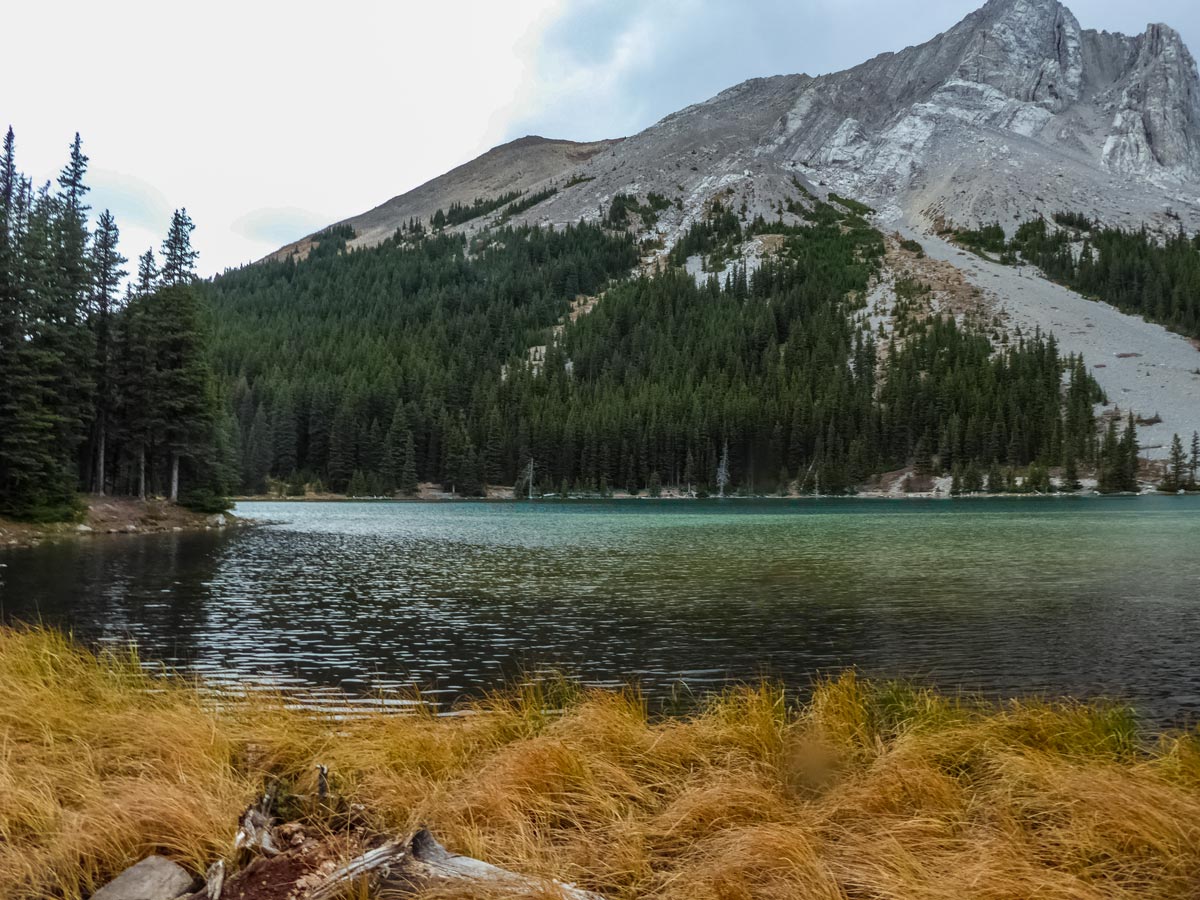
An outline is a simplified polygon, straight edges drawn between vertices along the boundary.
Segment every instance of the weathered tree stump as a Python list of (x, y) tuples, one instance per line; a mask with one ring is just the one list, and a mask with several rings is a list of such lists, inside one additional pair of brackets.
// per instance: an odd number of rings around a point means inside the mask
[(553, 879), (544, 879), (518, 874), (477, 859), (451, 853), (436, 840), (428, 830), (423, 828), (404, 840), (390, 841), (361, 855), (332, 873), (308, 895), (308, 900), (334, 900), (348, 885), (365, 878), (370, 879), (376, 890), (385, 890), (392, 896), (402, 896), (449, 884), (477, 883), (516, 890), (552, 887), (567, 900), (604, 900), (602, 896)]

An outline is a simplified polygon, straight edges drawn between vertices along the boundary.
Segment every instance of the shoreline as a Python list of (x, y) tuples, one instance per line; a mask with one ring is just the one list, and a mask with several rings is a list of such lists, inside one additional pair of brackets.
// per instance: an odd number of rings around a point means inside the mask
[(852, 500), (897, 501), (930, 500), (939, 501), (959, 501), (1009, 499), (1027, 499), (1031, 500), (1062, 499), (1165, 497), (1200, 495), (1196, 492), (1164, 492), (1147, 486), (1143, 491), (1103, 493), (1093, 490), (1046, 493), (1028, 492), (994, 493), (976, 492), (957, 495), (935, 492), (900, 493), (881, 491), (868, 491), (836, 495), (814, 494), (793, 494), (782, 496), (776, 494), (693, 497), (665, 494), (659, 497), (618, 493), (606, 497), (582, 495), (562, 497), (554, 495), (535, 497), (531, 499), (508, 496), (470, 497), (354, 497), (342, 495), (317, 495), (304, 497), (265, 495), (238, 496), (231, 498), (235, 503), (330, 503), (462, 504), (594, 503), (642, 501), (647, 502), (752, 502), (841, 501)]
[(140, 501), (132, 498), (87, 496), (85, 517), (78, 522), (32, 523), (0, 517), (0, 549), (14, 549), (36, 547), (44, 542), (118, 535), (140, 535), (221, 530), (254, 526), (256, 522), (230, 512), (207, 514), (193, 511), (165, 500)]

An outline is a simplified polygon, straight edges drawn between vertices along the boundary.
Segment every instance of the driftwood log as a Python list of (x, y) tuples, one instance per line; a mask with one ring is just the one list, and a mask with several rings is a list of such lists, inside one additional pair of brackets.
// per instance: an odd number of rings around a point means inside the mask
[(341, 895), (349, 885), (368, 878), (375, 890), (386, 891), (392, 896), (402, 896), (441, 886), (472, 883), (516, 890), (525, 889), (552, 888), (566, 900), (605, 900), (601, 895), (586, 891), (567, 883), (517, 874), (477, 859), (451, 853), (436, 840), (428, 830), (422, 828), (406, 839), (390, 841), (363, 854), (331, 873), (309, 893), (308, 900), (333, 900)]
[(223, 891), (225, 876), (225, 864), (223, 860), (218, 860), (209, 866), (206, 875), (204, 893), (205, 900), (220, 900)]
[[(277, 785), (273, 785), (260, 799), (241, 814), (233, 843), (233, 863), (244, 863), (235, 874), (228, 875), (224, 861), (217, 861), (207, 870), (204, 888), (190, 896), (190, 900), (228, 900), (235, 897), (247, 900), (286, 898), (290, 900), (337, 900), (353, 887), (366, 884), (372, 896), (404, 897), (435, 887), (480, 886), (505, 892), (542, 891), (570, 900), (605, 900), (599, 895), (560, 881), (515, 873), (475, 858), (451, 853), (424, 827), (402, 839), (387, 840), (330, 871), (335, 861), (362, 849), (367, 831), (358, 826), (351, 830), (359, 836), (347, 843), (346, 832), (329, 832), (327, 820), (314, 830), (299, 821), (276, 825), (275, 808)], [(331, 809), (327, 768), (318, 765), (317, 805), (323, 813)]]

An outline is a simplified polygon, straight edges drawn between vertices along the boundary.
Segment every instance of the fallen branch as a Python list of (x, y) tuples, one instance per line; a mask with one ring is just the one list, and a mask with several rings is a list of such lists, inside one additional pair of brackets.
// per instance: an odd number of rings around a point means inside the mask
[(397, 896), (412, 895), (431, 888), (452, 883), (473, 882), (521, 890), (552, 887), (568, 900), (605, 900), (600, 895), (580, 889), (571, 884), (517, 874), (477, 859), (450, 853), (425, 829), (421, 829), (404, 841), (391, 841), (363, 854), (332, 873), (310, 893), (309, 900), (333, 900), (350, 884), (365, 878), (370, 879), (376, 889), (385, 889)]
[(225, 864), (223, 860), (218, 860), (209, 867), (206, 874), (205, 893), (206, 900), (220, 900), (223, 889), (225, 877)]
[(267, 857), (277, 856), (280, 851), (276, 845), (271, 832), (271, 824), (268, 815), (257, 806), (251, 806), (243, 814), (239, 828), (235, 836), (234, 845), (235, 855), (243, 851), (253, 854), (260, 852)]

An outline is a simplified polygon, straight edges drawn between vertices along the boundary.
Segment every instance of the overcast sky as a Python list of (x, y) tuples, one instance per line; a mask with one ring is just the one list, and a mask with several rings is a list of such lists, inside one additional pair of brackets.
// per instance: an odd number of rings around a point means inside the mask
[[(317, 228), (379, 204), (506, 140), (531, 133), (584, 140), (629, 134), (746, 78), (780, 73), (837, 71), (880, 52), (920, 42), (953, 25), (983, 0), (926, 0), (919, 4), (874, 0), (447, 0), (432, 4), (401, 0), (323, 2), (222, 0), (201, 2), (16, 0), (4, 10), (4, 77), (0, 85), (0, 125), (14, 125), (21, 169), (43, 180), (56, 174), (76, 129), (90, 158), (91, 205), (113, 209), (122, 231), (122, 249), (131, 258), (160, 241), (175, 207), (186, 206), (198, 226), (193, 239), (205, 274), (257, 258)], [(1199, 0), (1077, 0), (1069, 4), (1084, 26), (1137, 34), (1150, 20), (1171, 23), (1193, 48), (1200, 48)]]

